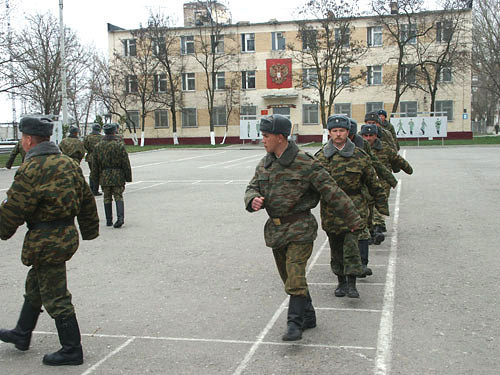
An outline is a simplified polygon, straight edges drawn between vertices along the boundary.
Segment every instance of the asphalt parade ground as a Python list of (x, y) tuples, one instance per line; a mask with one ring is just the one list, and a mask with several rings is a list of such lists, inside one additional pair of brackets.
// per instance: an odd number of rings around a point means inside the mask
[[(320, 229), (308, 267), (308, 278), (319, 326), (304, 332), (302, 340), (294, 343), (280, 341), (286, 326), (287, 299), (270, 250), (264, 245), (263, 228), (267, 216), (264, 211), (251, 214), (244, 210), (243, 192), (265, 150), (260, 147), (231, 146), (225, 149), (179, 149), (130, 154), (134, 180), (125, 189), (125, 225), (120, 229), (105, 227), (102, 197), (96, 197), (101, 223), (99, 239), (82, 242), (75, 256), (67, 263), (68, 281), (80, 326), (85, 360), (82, 366), (54, 368), (42, 365), (42, 355), (60, 349), (54, 323), (46, 313), (42, 313), (28, 352), (17, 351), (12, 344), (0, 343), (0, 374), (77, 374), (81, 375), (154, 374), (498, 374), (500, 285), (499, 226), (500, 146), (479, 146), (402, 148), (401, 152), (415, 169), (414, 175), (396, 174), (401, 182), (391, 192), (387, 239), (379, 246), (370, 246), (370, 265), (375, 275), (357, 281), (361, 299), (335, 298), (336, 279), (329, 268), (329, 249), (326, 235)], [(0, 242), (0, 328), (14, 328), (23, 302), (24, 282), (28, 268), (20, 263), (20, 252), (26, 228), (22, 226), (11, 240)], [(4, 198), (16, 170), (0, 169), (0, 200)], [(88, 174), (86, 162), (82, 162), (83, 173)]]

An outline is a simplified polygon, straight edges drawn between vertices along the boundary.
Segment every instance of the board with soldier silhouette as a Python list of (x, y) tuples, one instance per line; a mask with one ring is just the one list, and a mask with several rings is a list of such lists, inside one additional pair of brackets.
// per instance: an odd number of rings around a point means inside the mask
[(394, 127), (398, 138), (440, 138), (447, 137), (447, 116), (437, 116), (435, 117), (403, 117), (391, 118), (390, 122)]

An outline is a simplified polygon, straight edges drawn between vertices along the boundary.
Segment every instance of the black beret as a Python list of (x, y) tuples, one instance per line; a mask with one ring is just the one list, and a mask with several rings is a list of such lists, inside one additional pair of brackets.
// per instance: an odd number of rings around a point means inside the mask
[(380, 123), (380, 119), (377, 113), (375, 112), (368, 112), (370, 113), (366, 113), (364, 121), (366, 122), (369, 121), (374, 121), (378, 123)]
[(349, 135), (351, 136), (357, 133), (357, 123), (354, 119), (350, 118), (350, 124)]
[(94, 124), (92, 127), (92, 131), (95, 132), (99, 133), (101, 130), (101, 128), (99, 124)]
[(260, 122), (260, 132), (266, 132), (276, 134), (282, 134), (286, 137), (290, 135), (291, 129), (291, 124), (290, 120), (283, 116), (278, 114), (274, 114), (274, 115), (263, 117)]
[(39, 136), (44, 137), (48, 137), (52, 135), (53, 129), (53, 123), (47, 118), (41, 118), (41, 119), (34, 117), (24, 117), (20, 120), (19, 129), (20, 131), (25, 134)]
[(114, 134), (116, 132), (116, 128), (115, 124), (111, 123), (112, 124), (108, 124), (104, 125), (103, 129), (105, 134)]
[(374, 135), (378, 134), (378, 129), (377, 125), (371, 124), (366, 124), (361, 126), (360, 134), (363, 135)]
[(328, 116), (327, 125), (327, 129), (329, 130), (335, 128), (344, 128), (348, 130), (350, 130), (351, 124), (350, 120), (347, 116), (341, 115), (333, 115), (329, 117)]
[(382, 109), (378, 111), (377, 114), (380, 115), (384, 115), (387, 119), (387, 112), (384, 110)]
[(71, 126), (69, 129), (69, 134), (75, 134), (79, 133), (79, 128), (74, 126)]

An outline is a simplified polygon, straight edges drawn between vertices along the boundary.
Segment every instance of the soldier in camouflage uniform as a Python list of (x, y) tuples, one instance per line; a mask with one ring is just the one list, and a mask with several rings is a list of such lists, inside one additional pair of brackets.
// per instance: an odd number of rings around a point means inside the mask
[[(115, 228), (120, 228), (124, 223), (124, 206), (123, 193), (125, 189), (125, 182), (132, 182), (132, 174), (128, 154), (123, 143), (115, 137), (116, 127), (112, 124), (105, 124), (104, 129), (105, 135), (101, 141), (96, 145), (92, 157), (92, 164), (91, 179), (98, 181), (102, 188), (104, 195), (104, 204), (107, 226), (113, 225)], [(117, 221), (113, 224), (112, 205), (113, 196), (115, 200), (117, 215)]]
[(43, 306), (55, 322), (62, 348), (58, 351), (44, 356), (43, 363), (49, 365), (78, 365), (83, 363), (83, 356), (80, 333), (70, 293), (67, 289), (66, 263), (73, 255), (79, 246), (79, 234), (74, 222), (76, 215), (83, 240), (95, 239), (99, 233), (99, 221), (95, 201), (79, 167), (73, 159), (61, 154), (59, 149), (50, 139), (53, 125), (49, 120), (26, 117), (20, 121), (23, 148), (27, 151), (25, 162), (19, 168), (5, 199), (0, 206), (0, 239), (6, 240), (13, 236), (17, 229), (26, 221), (28, 230), (25, 236), (22, 252), (22, 263), (31, 267), (26, 278), (25, 299), (17, 325), (13, 330), (0, 329), (0, 340), (14, 344), (18, 350), (28, 350), (32, 334)]
[[(368, 267), (369, 259), (369, 247), (370, 243), (380, 244), (385, 238), (385, 236), (382, 232), (374, 234), (373, 239), (370, 230), (372, 226), (371, 222), (373, 209), (375, 202), (365, 185), (362, 190), (368, 202), (369, 210), (370, 213), (367, 218), (367, 226), (360, 235), (358, 239), (358, 242), (363, 271), (360, 277), (365, 277), (373, 274), (372, 270)], [(357, 134), (357, 124), (355, 120), (351, 119), (351, 126), (349, 132), (349, 139), (358, 147), (367, 153), (371, 160), (372, 165), (376, 172), (379, 180), (383, 180), (393, 188), (397, 185), (397, 180), (393, 175), (390, 170), (383, 165), (374, 154), (371, 149), (369, 142), (364, 139), (361, 135)]]
[[(408, 174), (412, 174), (413, 170), (411, 166), (404, 158), (397, 154), (395, 150), (384, 142), (379, 139), (377, 135), (378, 134), (376, 125), (370, 124), (372, 125), (362, 125), (360, 133), (370, 144), (373, 151), (382, 163), (388, 168), (395, 172), (403, 169)], [(373, 213), (373, 227), (374, 233), (381, 232), (386, 230), (384, 217), (375, 209)], [(383, 187), (388, 198), (389, 196), (391, 186), (384, 181), (381, 181)]]
[(282, 339), (287, 342), (301, 339), (303, 330), (316, 327), (316, 318), (306, 279), (306, 266), (313, 249), (313, 242), (317, 235), (318, 224), (311, 212), (321, 197), (334, 214), (345, 222), (345, 226), (355, 231), (362, 223), (352, 202), (315, 158), (300, 150), (295, 143), (286, 140), (291, 130), (291, 122), (283, 116), (274, 115), (262, 118), (260, 126), (267, 154), (256, 167), (255, 174), (246, 189), (244, 200), (246, 209), (251, 213), (265, 208), (269, 216), (264, 229), (264, 235), (267, 246), (272, 248), (278, 271), (285, 286), (285, 291), (290, 297), (287, 319), (287, 330)]
[(378, 116), (379, 114), (380, 121), (380, 125), (385, 129), (391, 132), (392, 135), (396, 146), (398, 152), (400, 150), (400, 146), (398, 140), (396, 132), (393, 125), (387, 120), (387, 112), (382, 109), (377, 112)]
[(370, 112), (365, 115), (365, 123), (368, 124), (373, 124), (377, 125), (378, 135), (380, 139), (388, 144), (397, 152), (397, 147), (394, 139), (391, 132), (383, 128), (380, 123), (380, 119), (377, 113), (375, 112)]
[(22, 160), (23, 163), (25, 156), (26, 153), (22, 147), (21, 142), (22, 141), (18, 141), (18, 142), (12, 150), (6, 163), (5, 166), (7, 169), (11, 169), (12, 166), (18, 154), (21, 154)]
[(322, 199), (321, 204), (321, 221), (323, 230), (327, 233), (329, 239), (331, 252), (331, 269), (338, 279), (338, 285), (335, 291), (335, 296), (340, 297), (347, 296), (353, 298), (359, 298), (359, 294), (356, 288), (356, 277), (364, 274), (359, 250), (358, 237), (366, 227), (368, 212), (368, 202), (362, 189), (366, 186), (376, 205), (384, 214), (389, 215), (386, 198), (383, 189), (379, 183), (369, 157), (366, 153), (352, 143), (348, 137), (350, 126), (350, 119), (341, 115), (333, 115), (328, 118), (327, 127), (329, 131), (330, 139), (315, 155), (345, 193), (352, 199), (363, 222), (356, 232), (351, 232), (349, 227), (342, 218), (337, 216)]
[(91, 172), (89, 178), (89, 185), (94, 196), (98, 196), (103, 195), (99, 191), (99, 182), (92, 180), (91, 176), (93, 167), (92, 166), (92, 157), (95, 147), (102, 139), (100, 132), (101, 129), (99, 124), (94, 124), (92, 127), (92, 132), (84, 138), (84, 146), (87, 152), (86, 157), (85, 155), (85, 160), (88, 164)]
[(78, 139), (79, 131), (79, 127), (71, 126), (68, 132), (70, 134), (60, 142), (59, 147), (62, 153), (72, 158), (80, 164), (82, 159), (85, 154), (85, 150), (84, 145), (82, 141)]

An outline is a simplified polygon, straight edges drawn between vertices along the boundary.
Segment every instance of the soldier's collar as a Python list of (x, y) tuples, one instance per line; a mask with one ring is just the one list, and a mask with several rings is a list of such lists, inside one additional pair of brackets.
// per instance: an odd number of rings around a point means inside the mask
[(293, 141), (289, 141), (288, 146), (279, 159), (277, 158), (274, 153), (267, 153), (266, 158), (264, 163), (264, 167), (267, 168), (271, 166), (273, 162), (277, 160), (282, 166), (287, 167), (291, 165), (295, 158), (298, 153), (299, 149), (297, 145)]
[(354, 143), (349, 139), (347, 139), (346, 143), (343, 149), (342, 150), (338, 150), (333, 144), (332, 140), (330, 139), (324, 147), (323, 150), (324, 155), (326, 158), (330, 158), (337, 153), (341, 156), (346, 157), (350, 157), (353, 155), (355, 147)]
[(57, 145), (50, 141), (44, 141), (37, 145), (32, 148), (26, 153), (25, 160), (27, 160), (33, 157), (42, 155), (59, 154), (61, 153), (60, 150)]
[(374, 142), (372, 146), (371, 147), (377, 150), (382, 150), (383, 146), (382, 147), (382, 142), (378, 137)]

